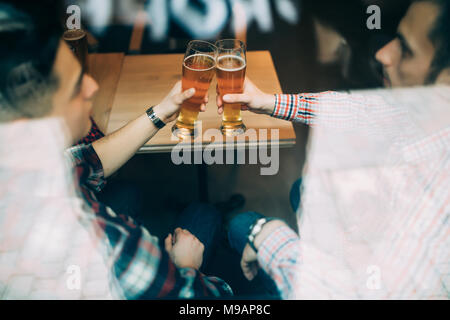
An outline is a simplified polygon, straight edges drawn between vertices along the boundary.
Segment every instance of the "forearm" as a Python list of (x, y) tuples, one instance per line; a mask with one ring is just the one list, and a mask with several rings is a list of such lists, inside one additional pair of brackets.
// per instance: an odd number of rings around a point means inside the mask
[(317, 126), (333, 128), (353, 128), (366, 125), (371, 117), (370, 113), (375, 111), (381, 107), (387, 106), (387, 103), (375, 95), (364, 95), (344, 93), (330, 91), (319, 93), (285, 94), (276, 94), (273, 111), (270, 116), (290, 121), (303, 123), (309, 126)]
[(113, 133), (103, 138), (96, 141), (92, 145), (101, 161), (103, 167), (105, 178), (111, 175), (130, 159), (139, 149), (143, 145), (157, 133), (158, 129), (150, 120), (145, 113)]
[[(107, 220), (110, 227), (119, 226), (116, 232), (106, 229), (104, 235), (108, 237), (109, 242), (112, 246), (111, 251), (115, 253), (108, 258), (112, 257), (111, 276), (116, 278), (113, 284), (117, 286), (117, 292), (126, 299), (184, 298), (196, 298), (228, 296), (232, 294), (231, 288), (222, 280), (214, 277), (208, 277), (193, 268), (178, 268), (156, 237), (152, 236), (146, 228), (136, 225), (130, 217), (118, 216), (113, 217), (108, 212)], [(117, 232), (122, 234), (121, 241), (117, 241)], [(111, 262), (111, 258), (106, 261)]]
[(154, 270), (155, 276), (145, 289), (136, 296), (127, 296), (128, 299), (147, 299), (164, 298), (177, 299), (210, 298), (218, 298), (232, 296), (233, 292), (229, 285), (219, 278), (215, 277), (209, 277), (192, 268), (179, 268), (173, 263), (168, 255), (162, 249), (158, 267)]
[(217, 298), (232, 295), (232, 291), (228, 284), (219, 278), (206, 276), (196, 269), (188, 267), (181, 268), (176, 265), (165, 249), (161, 245), (159, 253), (159, 262), (157, 267), (154, 271), (155, 277), (145, 290), (139, 295), (139, 299), (169, 298), (175, 299), (204, 298)]
[[(148, 117), (146, 113), (144, 114), (117, 131), (93, 143), (93, 146), (99, 157), (102, 163), (105, 177), (109, 176), (117, 170), (135, 154), (139, 149), (143, 145), (157, 133), (158, 129)], [(178, 81), (163, 101), (153, 108), (155, 115), (164, 123), (169, 123), (175, 119), (183, 102), (192, 97), (195, 93), (194, 87), (181, 93), (181, 81)]]
[(267, 224), (255, 240), (255, 245), (258, 250), (257, 256), (259, 264), (264, 270), (274, 281), (284, 300), (294, 296), (295, 284), (295, 278), (300, 245), (300, 240), (297, 234), (284, 223), (276, 220)]

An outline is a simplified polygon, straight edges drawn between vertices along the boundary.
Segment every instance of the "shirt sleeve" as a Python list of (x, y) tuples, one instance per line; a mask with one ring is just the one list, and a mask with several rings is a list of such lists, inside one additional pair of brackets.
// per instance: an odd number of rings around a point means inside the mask
[(107, 236), (109, 251), (108, 257), (112, 257), (111, 270), (112, 282), (115, 286), (115, 290), (122, 298), (129, 299), (182, 298), (199, 298), (210, 297), (215, 298), (232, 295), (231, 287), (219, 278), (206, 276), (197, 270), (190, 268), (177, 268), (172, 261), (164, 248), (164, 244), (160, 242), (158, 238), (151, 236), (147, 229), (135, 223), (132, 218), (120, 215), (116, 216), (110, 208), (106, 208), (109, 217), (105, 219), (98, 218), (99, 225), (103, 226), (104, 232)]
[(265, 239), (261, 244), (258, 250), (258, 262), (263, 269), (274, 281), (283, 299), (287, 299), (292, 298), (294, 294), (295, 284), (296, 267), (299, 254), (299, 237), (293, 230), (286, 226), (283, 226), (278, 228)]
[(188, 268), (181, 269), (176, 267), (165, 250), (164, 245), (160, 243), (159, 239), (151, 235), (147, 229), (134, 221), (131, 217), (115, 213), (112, 209), (97, 201), (95, 192), (101, 190), (105, 183), (102, 165), (92, 145), (79, 145), (67, 150), (69, 157), (73, 163), (80, 186), (77, 190), (81, 199), (93, 210), (92, 214), (87, 214), (83, 217), (81, 222), (90, 230), (95, 242), (101, 243), (106, 264), (110, 270), (109, 277), (112, 291), (117, 298), (132, 299), (183, 298), (221, 297), (232, 295), (232, 289), (220, 278), (206, 276), (197, 270)]
[(320, 120), (320, 125), (326, 125), (331, 127), (346, 128), (357, 126), (365, 122), (368, 113), (377, 111), (379, 107), (385, 105), (378, 96), (371, 96), (349, 93), (344, 93), (328, 91), (329, 92), (315, 93), (289, 94), (275, 94), (275, 107), (272, 116), (281, 119), (290, 121), (303, 123), (310, 126), (316, 126)]
[(91, 144), (82, 144), (70, 148), (66, 150), (66, 154), (72, 162), (72, 166), (75, 168), (78, 180), (87, 187), (93, 191), (98, 192), (102, 190), (106, 184), (106, 179), (104, 175), (103, 167), (101, 161), (98, 156)]

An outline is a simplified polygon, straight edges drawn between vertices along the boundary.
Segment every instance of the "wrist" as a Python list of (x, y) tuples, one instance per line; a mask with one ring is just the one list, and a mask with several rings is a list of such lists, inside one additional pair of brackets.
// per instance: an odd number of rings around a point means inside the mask
[(255, 247), (259, 250), (259, 248), (266, 238), (276, 229), (282, 226), (286, 226), (286, 225), (283, 221), (279, 220), (274, 220), (267, 222), (263, 227), (261, 231), (255, 238), (254, 243)]
[(168, 122), (168, 118), (169, 118), (163, 111), (161, 105), (157, 104), (159, 105), (154, 106), (153, 109), (154, 112), (157, 117), (166, 124)]
[(265, 94), (264, 99), (264, 110), (267, 115), (272, 115), (273, 112), (275, 107), (275, 95), (271, 94)]

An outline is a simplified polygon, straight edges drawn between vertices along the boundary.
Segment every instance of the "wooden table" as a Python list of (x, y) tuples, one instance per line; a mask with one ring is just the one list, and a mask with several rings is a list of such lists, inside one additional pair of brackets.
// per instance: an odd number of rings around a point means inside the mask
[(99, 90), (97, 93), (93, 103), (93, 112), (92, 116), (101, 131), (106, 132), (108, 124), (109, 118), (121, 73), (124, 56), (124, 53), (109, 53), (105, 54), (89, 54), (89, 74), (95, 79), (99, 85)]
[[(122, 70), (106, 132), (110, 133), (122, 127), (132, 120), (143, 114), (147, 108), (160, 102), (168, 93), (176, 81), (181, 78), (183, 54), (164, 54), (162, 55), (147, 55), (125, 56)], [(275, 93), (281, 93), (281, 89), (272, 59), (269, 51), (248, 52), (247, 59), (247, 74), (257, 86), (266, 92)], [(247, 129), (270, 129), (279, 129), (279, 147), (294, 146), (296, 137), (291, 123), (286, 121), (248, 112), (243, 112), (242, 117)], [(140, 149), (140, 153), (169, 152), (180, 141), (174, 140), (171, 131), (173, 123), (165, 127), (154, 137)], [(199, 114), (199, 120), (202, 120), (202, 126), (203, 132), (210, 128), (220, 128), (221, 118), (217, 113), (217, 107), (215, 101), (216, 94), (215, 89), (217, 80), (213, 80), (209, 92), (210, 101), (207, 106), (207, 111)], [(246, 146), (256, 146), (261, 142), (258, 134), (257, 139), (247, 141)], [(212, 141), (203, 140), (204, 145)]]

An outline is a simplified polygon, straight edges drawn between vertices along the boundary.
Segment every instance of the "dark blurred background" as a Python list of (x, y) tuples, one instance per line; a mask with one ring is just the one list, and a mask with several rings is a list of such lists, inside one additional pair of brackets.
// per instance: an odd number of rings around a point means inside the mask
[[(248, 50), (270, 50), (284, 93), (315, 92), (325, 90), (342, 90), (379, 87), (382, 83), (377, 73), (377, 65), (374, 59), (374, 53), (394, 36), (398, 23), (408, 8), (410, 0), (202, 0), (137, 0), (133, 1), (105, 0), (79, 0), (66, 3), (80, 5), (83, 25), (90, 33), (90, 52), (122, 52), (129, 54), (184, 53), (187, 42), (193, 39), (215, 40), (221, 38), (239, 38), (246, 41)], [(214, 165), (208, 167), (209, 192), (212, 203), (226, 200), (232, 193), (242, 193), (246, 198), (246, 206), (241, 210), (254, 210), (266, 215), (283, 218), (296, 230), (296, 216), (289, 206), (289, 192), (293, 183), (302, 175), (308, 131), (305, 126), (294, 124), (297, 141), (296, 147), (280, 150), (280, 172), (274, 176), (259, 176), (259, 165)], [(143, 190), (146, 208), (141, 216), (142, 221), (152, 233), (165, 238), (181, 207), (199, 197), (196, 165), (174, 166), (170, 159), (170, 154), (148, 154), (136, 156), (125, 165), (113, 179), (117, 182), (133, 183)], [(261, 293), (261, 287), (258, 283), (246, 281), (239, 268), (239, 260), (226, 245), (222, 243), (208, 272), (221, 277), (231, 285), (237, 295), (254, 297)], [(368, 5), (378, 5), (381, 10), (381, 30), (369, 30), (365, 24), (369, 16), (366, 12)]]
[[(373, 60), (374, 53), (394, 35), (399, 21), (409, 6), (410, 0), (245, 0), (129, 0), (125, 1), (113, 0), (79, 0), (66, 3), (80, 5), (83, 25), (95, 38), (91, 43), (91, 52), (118, 52), (147, 54), (156, 53), (184, 53), (187, 42), (193, 39), (215, 40), (221, 38), (240, 38), (247, 41), (248, 50), (269, 50), (272, 54), (282, 87), (285, 92), (313, 91), (333, 89), (347, 89), (375, 87), (382, 85), (375, 71)], [(370, 15), (366, 13), (367, 7), (374, 4), (381, 8), (381, 30), (368, 30), (366, 22)], [(129, 48), (133, 29), (142, 29), (142, 39), (137, 47)]]

